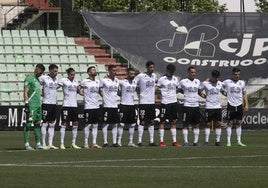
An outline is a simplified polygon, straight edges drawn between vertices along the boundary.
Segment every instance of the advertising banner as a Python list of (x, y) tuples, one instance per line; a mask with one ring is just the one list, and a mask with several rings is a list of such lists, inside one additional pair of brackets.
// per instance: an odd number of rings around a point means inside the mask
[(155, 64), (155, 71), (161, 75), (165, 73), (166, 64), (172, 63), (176, 65), (177, 69), (176, 75), (180, 78), (187, 76), (187, 68), (190, 66), (195, 66), (197, 70), (197, 78), (203, 80), (209, 77), (212, 70), (216, 69), (221, 72), (221, 79), (225, 79), (231, 76), (233, 67), (239, 67), (241, 70), (241, 78), (249, 82), (268, 84), (268, 65), (267, 61), (268, 53), (268, 35), (266, 31), (268, 30), (268, 15), (257, 13), (221, 13), (194, 14), (183, 12), (157, 12), (135, 13), (115, 13), (93, 12), (84, 11), (81, 14), (91, 30), (97, 35), (121, 54), (134, 67), (140, 71), (145, 71), (145, 61), (152, 60)]

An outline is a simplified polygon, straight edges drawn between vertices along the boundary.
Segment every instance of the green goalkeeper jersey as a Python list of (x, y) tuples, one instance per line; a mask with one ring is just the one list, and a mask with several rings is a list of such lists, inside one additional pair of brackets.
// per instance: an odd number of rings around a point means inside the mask
[(41, 104), (41, 85), (38, 78), (34, 75), (28, 75), (25, 79), (24, 83), (24, 87), (27, 88), (29, 88), (28, 95), (29, 105), (38, 106), (42, 105)]

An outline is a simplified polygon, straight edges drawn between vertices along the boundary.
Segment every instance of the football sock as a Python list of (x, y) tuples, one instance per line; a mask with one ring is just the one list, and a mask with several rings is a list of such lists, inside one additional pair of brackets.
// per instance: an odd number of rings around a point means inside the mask
[(107, 131), (109, 124), (103, 124), (103, 126), (102, 130), (103, 136), (104, 144), (108, 143), (107, 138)]
[(200, 132), (200, 129), (199, 128), (195, 128), (193, 129), (194, 137), (194, 143), (198, 143), (199, 136)]
[(93, 124), (92, 127), (92, 144), (96, 144), (97, 136), (98, 128), (98, 124)]
[(48, 144), (51, 146), (53, 143), (54, 134), (55, 130), (55, 123), (51, 123), (49, 124), (48, 133)]
[(129, 143), (133, 143), (133, 139), (135, 128), (135, 124), (130, 124), (129, 127)]
[(41, 131), (40, 124), (34, 124), (34, 131), (35, 139), (36, 143), (41, 142)]
[(150, 143), (153, 143), (154, 141), (154, 125), (150, 125), (148, 128), (149, 136)]
[(76, 142), (77, 134), (78, 126), (72, 126), (72, 144), (75, 144)]
[(124, 124), (122, 123), (120, 123), (118, 127), (117, 133), (118, 131), (117, 136), (117, 141), (118, 139), (117, 143), (120, 144), (121, 144), (122, 137), (123, 133)]
[(221, 132), (221, 128), (216, 128), (215, 130), (216, 142), (220, 142)]
[(159, 129), (159, 136), (160, 142), (163, 142), (164, 140), (164, 129)]
[(85, 125), (84, 132), (84, 145), (88, 145), (88, 141), (90, 130), (90, 124), (86, 124), (88, 125)]
[(182, 134), (183, 132), (183, 135), (184, 143), (188, 143), (188, 129), (183, 129)]
[(232, 128), (233, 127), (229, 126), (226, 128), (227, 134), (227, 142), (230, 142), (231, 140)]
[(66, 126), (61, 125), (60, 132), (60, 143), (63, 144), (64, 144), (65, 131), (66, 127)]
[(237, 141), (240, 142), (241, 142), (241, 141), (242, 127), (237, 125), (236, 127)]
[(171, 128), (170, 131), (172, 139), (172, 142), (177, 142), (176, 136), (177, 134), (176, 128)]
[(29, 139), (30, 133), (29, 135), (31, 124), (32, 123), (26, 123), (24, 127), (24, 133), (23, 131), (24, 137), (24, 143), (29, 143)]
[(142, 139), (144, 130), (144, 126), (140, 125), (138, 127), (138, 143), (142, 143)]
[(209, 142), (210, 130), (210, 128), (205, 128), (205, 142)]
[(113, 128), (112, 129), (112, 140), (113, 144), (116, 144), (117, 142), (117, 135), (118, 129), (117, 124), (111, 124)]
[(46, 145), (46, 140), (45, 142), (46, 138), (46, 135), (47, 131), (48, 123), (42, 123), (41, 129), (42, 139), (42, 144), (45, 145)]

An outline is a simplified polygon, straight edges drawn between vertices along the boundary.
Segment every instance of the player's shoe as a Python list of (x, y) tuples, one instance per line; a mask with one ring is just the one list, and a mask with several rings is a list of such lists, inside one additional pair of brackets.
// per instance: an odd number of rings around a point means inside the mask
[(165, 142), (160, 142), (159, 145), (161, 147), (166, 147), (166, 146)]
[(221, 146), (220, 142), (215, 142), (215, 146)]
[(244, 145), (241, 141), (237, 143), (237, 146), (246, 147), (245, 143)]
[(29, 145), (27, 146), (25, 146), (25, 150), (28, 150), (31, 151), (35, 149)]
[(112, 147), (122, 147), (117, 143), (113, 144), (112, 143)]
[(109, 144), (108, 143), (104, 143), (103, 148), (105, 148), (109, 147)]
[(63, 150), (67, 148), (63, 145), (65, 144), (61, 144), (60, 147), (60, 149), (64, 149)]
[(103, 148), (97, 144), (93, 144), (92, 147), (93, 148), (99, 148), (97, 149)]
[(227, 142), (226, 146), (229, 147), (231, 147), (231, 142)]
[(89, 149), (89, 145), (88, 144), (84, 144), (84, 148), (83, 146), (84, 149)]
[(143, 144), (142, 143), (138, 143), (138, 147), (143, 147)]
[(188, 142), (184, 142), (183, 145), (183, 147), (189, 147), (189, 143)]
[(40, 144), (37, 144), (36, 147), (37, 150), (47, 150), (48, 149), (47, 146), (44, 146)]
[(181, 146), (178, 142), (174, 142), (173, 141), (172, 146), (177, 147), (181, 147)]
[(198, 147), (202, 146), (197, 142), (192, 144), (194, 145), (192, 146)]
[(128, 147), (139, 147), (133, 143), (128, 143)]
[(80, 149), (82, 148), (76, 145), (77, 144), (73, 144), (72, 143), (71, 148), (76, 149)]
[(206, 142), (205, 141), (204, 146), (208, 146), (209, 144), (210, 143)]
[(49, 144), (48, 149), (58, 149), (60, 148), (53, 145), (50, 145)]
[(153, 147), (158, 146), (155, 142), (151, 142), (153, 143), (149, 143), (149, 146)]

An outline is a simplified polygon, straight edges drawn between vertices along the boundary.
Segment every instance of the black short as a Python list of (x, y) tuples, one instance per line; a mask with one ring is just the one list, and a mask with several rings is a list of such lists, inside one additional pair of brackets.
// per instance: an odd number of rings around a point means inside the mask
[(140, 121), (150, 121), (155, 119), (156, 115), (155, 108), (155, 104), (140, 104), (139, 107), (139, 117)]
[(177, 118), (177, 114), (178, 108), (177, 103), (173, 103), (169, 104), (161, 104), (160, 113), (160, 121), (162, 122), (166, 120), (169, 120), (171, 122), (172, 120), (176, 120)]
[(85, 124), (95, 124), (99, 122), (99, 118), (100, 114), (99, 111), (101, 110), (97, 109), (85, 109), (84, 112), (84, 120)]
[(188, 124), (195, 125), (197, 124), (200, 123), (200, 114), (199, 107), (183, 107), (183, 121), (182, 119), (183, 124), (190, 125)]
[(134, 105), (121, 105), (119, 106), (120, 112), (120, 122), (123, 123), (128, 124), (132, 124), (136, 123), (137, 119), (137, 114), (136, 109)]
[(109, 125), (109, 123), (113, 124), (115, 123), (119, 123), (120, 121), (119, 115), (118, 108), (104, 108), (106, 107), (102, 108), (102, 119), (103, 123), (108, 123)]
[(44, 122), (55, 121), (57, 116), (57, 105), (55, 104), (42, 104), (42, 119)]
[(222, 109), (205, 109), (206, 115), (206, 120), (207, 122), (216, 121), (222, 121)]
[(73, 122), (78, 121), (78, 108), (76, 107), (62, 107), (61, 112), (61, 118), (62, 122), (67, 122), (71, 121)]
[(233, 106), (231, 106), (228, 102), (227, 109), (227, 120), (234, 120), (234, 119), (238, 120), (242, 120), (243, 118), (243, 109), (242, 105), (236, 106), (237, 107)]

